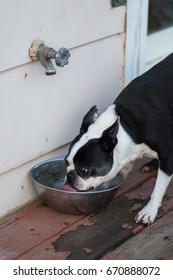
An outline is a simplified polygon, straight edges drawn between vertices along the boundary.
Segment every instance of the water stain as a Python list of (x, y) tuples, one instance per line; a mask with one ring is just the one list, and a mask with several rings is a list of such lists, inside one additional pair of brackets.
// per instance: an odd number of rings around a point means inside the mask
[[(75, 230), (66, 232), (60, 235), (60, 237), (52, 243), (53, 247), (56, 252), (67, 251), (71, 253), (67, 257), (67, 259), (75, 260), (80, 259), (99, 259), (106, 253), (111, 251), (119, 246), (134, 235), (134, 229), (139, 226), (134, 222), (134, 218), (139, 210), (129, 211), (134, 204), (140, 204), (142, 206), (147, 202), (144, 200), (135, 199), (130, 201), (127, 197), (123, 197), (109, 204), (107, 208), (99, 212), (99, 213), (88, 216), (88, 220), (92, 223), (88, 225), (79, 224)], [(128, 227), (121, 227), (124, 225), (131, 225)]]

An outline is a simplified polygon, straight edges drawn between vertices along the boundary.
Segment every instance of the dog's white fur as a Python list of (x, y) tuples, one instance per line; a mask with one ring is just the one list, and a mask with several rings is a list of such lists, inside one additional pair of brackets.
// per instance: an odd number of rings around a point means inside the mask
[(151, 196), (151, 198), (147, 205), (139, 212), (135, 219), (137, 223), (141, 221), (143, 221), (143, 223), (148, 224), (153, 223), (156, 217), (159, 207), (161, 206), (163, 197), (166, 191), (167, 187), (171, 180), (172, 176), (169, 176), (159, 169), (158, 172), (158, 173), (155, 186)]
[[(101, 114), (93, 124), (91, 124), (88, 130), (72, 148), (71, 152), (67, 158), (69, 165), (67, 168), (67, 172), (74, 169), (74, 164), (73, 159), (77, 151), (91, 139), (96, 138), (100, 138), (104, 130), (111, 126), (118, 118), (119, 126), (117, 136), (118, 142), (114, 149), (113, 153), (114, 153), (113, 157), (114, 161), (113, 165), (109, 173), (105, 176), (95, 178), (91, 177), (86, 180), (80, 179), (78, 186), (79, 190), (87, 190), (91, 186), (95, 188), (100, 184), (109, 180), (113, 178), (116, 174), (130, 163), (138, 158), (140, 158), (144, 155), (155, 158), (158, 158), (157, 153), (144, 144), (135, 144), (132, 139), (129, 135), (124, 129), (121, 124), (121, 120), (115, 115), (116, 109), (114, 103), (102, 114)], [(143, 223), (151, 224), (154, 221), (166, 190), (167, 186), (171, 180), (172, 176), (167, 176), (164, 172), (159, 169), (155, 187), (150, 200), (148, 204), (142, 209), (136, 217), (136, 222), (143, 221)]]
[(76, 153), (79, 149), (81, 147), (87, 143), (90, 139), (96, 138), (100, 138), (104, 130), (105, 130), (109, 127), (116, 121), (117, 117), (115, 114), (115, 106), (114, 104), (110, 106), (109, 106), (106, 111), (101, 114), (96, 120), (94, 123), (89, 126), (87, 133), (84, 134), (77, 143), (73, 146), (67, 159), (69, 163), (69, 165), (67, 168), (68, 173), (69, 171), (74, 169), (74, 166), (73, 159)]

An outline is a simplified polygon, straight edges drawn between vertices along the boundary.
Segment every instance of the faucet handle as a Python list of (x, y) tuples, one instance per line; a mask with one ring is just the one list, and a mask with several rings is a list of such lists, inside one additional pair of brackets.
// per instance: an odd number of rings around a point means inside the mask
[(69, 59), (71, 55), (69, 51), (65, 48), (63, 47), (59, 49), (56, 56), (55, 61), (57, 66), (62, 67), (63, 67), (69, 63)]

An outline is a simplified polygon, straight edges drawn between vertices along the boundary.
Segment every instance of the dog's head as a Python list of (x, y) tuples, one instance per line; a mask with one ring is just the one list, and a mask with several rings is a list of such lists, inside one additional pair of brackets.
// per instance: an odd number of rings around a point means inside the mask
[(93, 106), (89, 111), (84, 117), (82, 123), (79, 134), (73, 141), (69, 149), (68, 155), (65, 158), (67, 166), (67, 176), (65, 184), (70, 186), (80, 191), (86, 191), (95, 188), (102, 183), (109, 180), (113, 178), (119, 170), (116, 171), (115, 165), (117, 164), (114, 153), (114, 149), (117, 143), (118, 121), (115, 112), (115, 106), (111, 105), (103, 114), (99, 116), (99, 111), (97, 106)]

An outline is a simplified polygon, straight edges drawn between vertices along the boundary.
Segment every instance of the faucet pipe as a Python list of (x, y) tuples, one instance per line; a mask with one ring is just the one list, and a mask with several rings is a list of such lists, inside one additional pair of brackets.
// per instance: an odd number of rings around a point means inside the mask
[(56, 51), (52, 48), (45, 46), (44, 42), (40, 40), (35, 40), (32, 45), (30, 49), (30, 53), (29, 54), (33, 61), (34, 60), (39, 60), (42, 65), (46, 70), (46, 72), (45, 70), (46, 75), (52, 75), (56, 74), (56, 71), (51, 60), (51, 59), (55, 59), (56, 66), (63, 67), (69, 63), (69, 58), (71, 55), (67, 49), (65, 48), (61, 48), (57, 51)]

